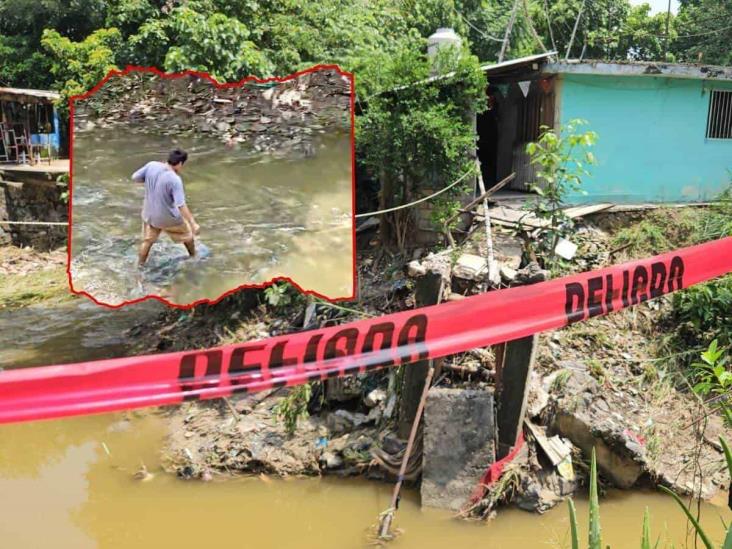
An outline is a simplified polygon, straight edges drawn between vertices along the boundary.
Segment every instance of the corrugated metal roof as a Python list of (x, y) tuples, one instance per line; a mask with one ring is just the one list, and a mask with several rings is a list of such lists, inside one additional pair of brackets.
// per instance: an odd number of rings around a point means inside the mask
[[(506, 69), (516, 68), (533, 64), (534, 62), (541, 61), (548, 59), (557, 55), (556, 51), (544, 53), (510, 60), (499, 63), (481, 65), (481, 70), (489, 75), (493, 73), (500, 72)], [(404, 85), (376, 94), (377, 95), (402, 90), (415, 86), (434, 82), (450, 78), (455, 75), (455, 71), (444, 74), (436, 75), (421, 81), (416, 82), (408, 85)]]
[(60, 94), (46, 90), (26, 89), (16, 88), (0, 87), (0, 96), (22, 96), (50, 100), (56, 100), (60, 98)]
[(514, 68), (529, 65), (535, 62), (544, 60), (557, 55), (557, 51), (553, 51), (544, 53), (510, 60), (499, 63), (481, 65), (481, 70), (487, 74), (498, 72), (508, 68)]

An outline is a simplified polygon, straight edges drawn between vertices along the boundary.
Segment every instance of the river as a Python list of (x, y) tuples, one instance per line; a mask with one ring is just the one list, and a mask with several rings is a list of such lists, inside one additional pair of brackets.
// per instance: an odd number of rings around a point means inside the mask
[[(343, 549), (367, 546), (369, 529), (389, 503), (391, 486), (385, 483), (330, 478), (308, 479), (214, 478), (214, 482), (184, 481), (161, 471), (159, 451), (166, 435), (166, 419), (162, 412), (144, 411), (0, 426), (0, 547), (13, 549), (40, 548), (75, 549), (86, 548), (231, 547)], [(131, 347), (123, 331), (148, 316), (160, 313), (162, 304), (145, 303), (110, 312), (80, 299), (61, 305), (6, 311), (0, 315), (0, 365), (6, 368), (126, 355)], [(420, 509), (416, 490), (406, 489), (395, 524), (404, 531), (392, 546), (403, 548), (482, 547), (568, 547), (568, 522), (565, 504), (541, 516), (514, 509), (502, 509), (496, 519), (487, 523), (458, 521), (440, 510)], [(614, 548), (638, 548), (644, 509), (650, 508), (653, 536), (684, 547), (686, 524), (671, 498), (652, 492), (612, 491), (600, 501), (604, 540)], [(704, 504), (702, 521), (718, 541), (722, 535), (720, 517), (729, 523), (732, 513), (723, 506)], [(132, 477), (143, 462), (155, 478), (142, 482)], [(577, 509), (584, 527), (587, 511), (586, 502), (580, 498)]]
[[(181, 306), (202, 299), (214, 300), (237, 286), (262, 283), (277, 277), (289, 277), (303, 288), (333, 298), (353, 295), (352, 193), (350, 137), (344, 132), (317, 136), (310, 156), (260, 154), (239, 146), (229, 149), (213, 138), (174, 138), (97, 129), (75, 135), (73, 166), (72, 278), (76, 290), (85, 290), (101, 302), (115, 304), (149, 295), (160, 295)], [(129, 180), (132, 173), (149, 160), (163, 160), (174, 146), (185, 148), (190, 156), (182, 171), (188, 204), (202, 229), (197, 241), (200, 258), (188, 262), (186, 250), (163, 235), (155, 246), (140, 280), (136, 277), (135, 266), (141, 230), (142, 186)]]
[[(252, 477), (231, 480), (215, 479), (209, 483), (181, 480), (159, 471), (158, 450), (165, 435), (165, 420), (159, 413), (141, 412), (130, 414), (116, 414), (0, 427), (0, 539), (6, 548), (87, 548), (230, 547), (343, 549), (367, 546), (369, 529), (389, 503), (390, 486), (384, 483), (326, 478), (277, 480)], [(444, 511), (420, 509), (415, 491), (407, 490), (397, 515), (396, 524), (404, 532), (392, 546), (401, 548), (484, 547), (503, 548), (568, 547), (568, 518), (565, 504), (541, 516), (513, 509), (501, 510), (497, 518), (486, 523), (457, 521)], [(683, 546), (686, 525), (670, 498), (647, 492), (612, 492), (600, 502), (604, 540), (614, 548), (638, 548), (644, 507), (650, 507), (653, 536)], [(732, 514), (720, 507), (703, 506), (704, 523), (719, 540), (721, 533), (719, 515), (729, 522)], [(143, 462), (155, 478), (142, 482), (132, 477)], [(586, 522), (587, 502), (576, 502), (583, 526)]]

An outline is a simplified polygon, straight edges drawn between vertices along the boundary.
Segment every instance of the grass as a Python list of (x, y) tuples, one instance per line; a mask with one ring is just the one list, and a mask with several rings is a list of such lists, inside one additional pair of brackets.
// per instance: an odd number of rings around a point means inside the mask
[(51, 269), (41, 270), (25, 274), (2, 275), (2, 284), (0, 284), (0, 310), (14, 309), (52, 300), (56, 302), (73, 298), (69, 288), (66, 271), (62, 264)]
[(623, 248), (627, 257), (642, 257), (654, 255), (678, 248), (692, 245), (701, 242), (704, 238), (702, 229), (705, 225), (705, 220), (709, 218), (709, 210), (704, 208), (676, 208), (660, 209), (649, 212), (642, 220), (620, 230), (612, 236), (610, 249)]

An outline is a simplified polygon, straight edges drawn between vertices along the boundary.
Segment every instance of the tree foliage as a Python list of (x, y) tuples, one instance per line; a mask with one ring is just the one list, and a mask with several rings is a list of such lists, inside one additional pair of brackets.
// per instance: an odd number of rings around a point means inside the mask
[[(413, 199), (417, 188), (438, 187), (457, 179), (472, 167), (470, 152), (475, 149), (472, 121), (466, 114), (472, 112), (482, 112), (485, 108), (485, 76), (476, 57), (469, 54), (467, 50), (457, 51), (451, 49), (443, 53), (432, 63), (421, 53), (422, 49), (406, 46), (382, 66), (383, 77), (391, 82), (392, 90), (370, 97), (367, 112), (358, 121), (358, 146), (365, 166), (381, 178), (384, 207), (407, 203)], [(391, 216), (395, 239), (400, 246), (410, 221), (402, 211)], [(433, 72), (440, 75), (451, 75), (432, 82), (414, 85), (427, 79)]]
[(673, 44), (674, 50), (680, 60), (690, 62), (700, 62), (725, 65), (732, 64), (732, 0), (690, 0), (682, 3), (674, 25), (677, 36)]
[[(0, 0), (0, 82), (4, 85), (60, 89), (68, 95), (90, 81), (75, 69), (87, 66), (96, 77), (99, 67), (138, 65), (156, 66), (168, 70), (195, 68), (215, 74), (219, 79), (234, 80), (249, 75), (286, 74), (316, 63), (336, 63), (359, 74), (359, 89), (366, 97), (390, 84), (380, 68), (394, 55), (408, 47), (424, 47), (424, 39), (438, 27), (450, 26), (463, 37), (471, 52), (483, 62), (496, 61), (514, 5), (517, 11), (505, 58), (513, 58), (552, 48), (565, 55), (583, 0), (461, 0), (190, 0), (183, 2), (171, 0), (43, 0)], [(683, 0), (678, 16), (672, 18), (667, 38), (665, 14), (651, 15), (647, 4), (632, 7), (628, 0), (586, 0), (570, 53), (572, 57), (652, 60), (664, 58), (715, 63), (732, 63), (732, 0)], [(103, 52), (113, 37), (114, 48)]]
[(96, 30), (81, 42), (74, 42), (53, 30), (44, 31), (41, 41), (44, 48), (55, 58), (55, 62), (51, 64), (51, 73), (61, 85), (62, 94), (67, 97), (85, 92), (101, 80), (114, 67), (115, 53), (123, 39), (116, 28)]

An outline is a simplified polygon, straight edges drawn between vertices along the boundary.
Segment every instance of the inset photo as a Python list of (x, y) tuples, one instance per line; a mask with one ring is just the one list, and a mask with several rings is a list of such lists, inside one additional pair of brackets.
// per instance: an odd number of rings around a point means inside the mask
[(333, 66), (320, 66), (282, 79), (221, 84), (202, 73), (165, 74), (153, 69), (130, 68), (112, 73), (87, 94), (72, 98), (69, 272), (72, 292), (84, 294), (103, 305), (116, 306), (153, 297), (182, 308), (196, 303), (213, 302), (242, 287), (259, 287), (285, 278), (304, 291), (333, 300), (353, 298), (355, 291), (353, 132), (353, 77)]

